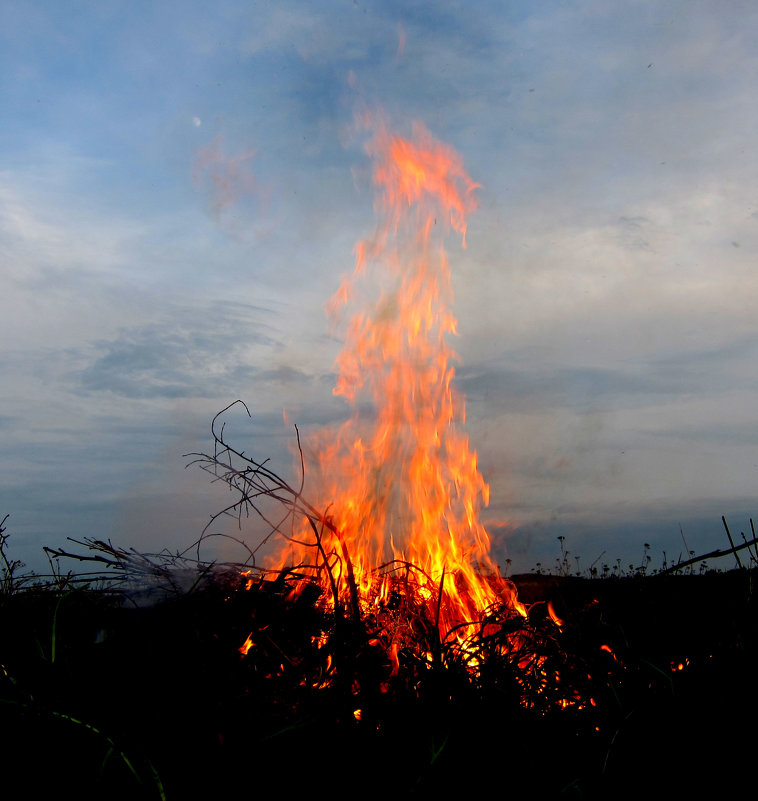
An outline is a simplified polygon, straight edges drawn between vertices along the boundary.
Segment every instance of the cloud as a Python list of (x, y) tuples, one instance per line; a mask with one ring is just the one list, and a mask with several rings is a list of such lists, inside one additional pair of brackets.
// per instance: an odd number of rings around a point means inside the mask
[(70, 182), (77, 182), (73, 173), (102, 169), (103, 164), (97, 160), (73, 159), (74, 165), (68, 164), (64, 170), (47, 171), (38, 167), (24, 174), (17, 170), (0, 172), (0, 243), (6, 259), (4, 278), (37, 290), (55, 276), (74, 273), (87, 276), (97, 273), (102, 275), (117, 265), (125, 243), (145, 233), (146, 225), (126, 217), (106, 219), (102, 212), (93, 215), (94, 209), (87, 207), (87, 200), (77, 196)]
[(758, 363), (758, 346), (752, 337), (741, 336), (708, 346), (688, 347), (679, 340), (662, 343), (658, 353), (639, 353), (633, 358), (626, 358), (616, 363), (582, 363), (582, 352), (561, 353), (545, 348), (504, 350), (498, 359), (459, 367), (456, 372), (456, 385), (470, 401), (490, 406), (495, 404), (511, 411), (533, 409), (618, 410), (644, 407), (652, 403), (685, 401), (695, 394), (701, 399), (717, 397), (736, 390), (756, 391), (753, 373), (744, 365)]
[(231, 302), (214, 304), (204, 309), (177, 309), (161, 322), (123, 330), (117, 339), (100, 341), (95, 346), (100, 355), (80, 373), (81, 391), (90, 392), (106, 391), (132, 398), (162, 397), (167, 398), (207, 398), (223, 396), (249, 386), (254, 376), (262, 372), (252, 364), (251, 349), (257, 345), (269, 350), (277, 344), (272, 326), (260, 319), (270, 315), (271, 311)]

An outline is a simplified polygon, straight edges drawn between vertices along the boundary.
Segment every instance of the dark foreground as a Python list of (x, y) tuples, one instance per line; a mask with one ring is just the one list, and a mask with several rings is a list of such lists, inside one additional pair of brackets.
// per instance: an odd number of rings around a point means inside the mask
[[(228, 577), (146, 608), (126, 604), (122, 595), (88, 589), (29, 589), (0, 595), (0, 752), (5, 798), (39, 798), (68, 791), (78, 798), (137, 799), (348, 797), (379, 794), (427, 797), (528, 795), (532, 798), (598, 798), (713, 790), (738, 798), (756, 747), (746, 732), (756, 719), (755, 677), (758, 673), (755, 571), (594, 580), (529, 575), (516, 579), (521, 599), (532, 606), (530, 627), (544, 634), (538, 672), (563, 685), (562, 695), (530, 683), (515, 662), (493, 657), (474, 679), (446, 649), (434, 646), (430, 662), (401, 649), (397, 673), (363, 626), (343, 620), (327, 647), (315, 648), (313, 637), (332, 624), (314, 607), (314, 594), (287, 600), (287, 586), (267, 581), (245, 591)], [(565, 625), (548, 633), (545, 600), (550, 598)], [(251, 631), (255, 645), (244, 659), (237, 650)], [(576, 703), (562, 706), (566, 683), (575, 689)], [(9, 788), (18, 781), (24, 789), (16, 794)]]

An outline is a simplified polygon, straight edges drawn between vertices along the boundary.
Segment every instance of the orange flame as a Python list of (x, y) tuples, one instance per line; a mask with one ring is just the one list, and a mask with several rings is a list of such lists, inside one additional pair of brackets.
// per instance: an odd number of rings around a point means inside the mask
[(243, 645), (239, 647), (238, 651), (242, 656), (246, 656), (248, 652), (255, 644), (252, 639), (252, 631), (247, 637)]
[[(340, 429), (322, 432), (309, 442), (307, 484), (329, 514), (320, 532), (322, 565), (327, 562), (342, 599), (348, 599), (351, 581), (363, 605), (382, 603), (390, 593), (386, 574), (402, 565), (419, 589), (417, 600), (425, 604), (443, 636), (458, 624), (475, 620), (492, 604), (515, 599), (513, 584), (499, 577), (489, 557), (489, 535), (479, 520), (479, 512), (489, 501), (489, 488), (479, 472), (476, 455), (458, 426), (465, 418), (463, 399), (453, 389), (455, 355), (446, 339), (456, 331), (445, 236), (452, 228), (466, 246), (466, 215), (475, 208), (475, 184), (465, 172), (461, 159), (451, 148), (435, 140), (423, 126), (415, 124), (411, 139), (399, 138), (380, 125), (366, 149), (373, 161), (378, 227), (372, 237), (357, 244), (355, 272), (343, 281), (327, 308), (335, 323), (343, 306), (365, 300), (349, 321), (344, 349), (337, 361), (338, 376), (334, 392), (349, 402), (354, 414)], [(287, 556), (293, 564), (313, 566), (313, 543), (300, 535)]]

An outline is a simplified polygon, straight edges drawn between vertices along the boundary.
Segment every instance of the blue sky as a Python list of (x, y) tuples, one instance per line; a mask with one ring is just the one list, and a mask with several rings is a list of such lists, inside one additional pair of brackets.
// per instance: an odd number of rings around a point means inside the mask
[(744, 529), (754, 508), (758, 462), (758, 342), (755, 335), (758, 216), (755, 89), (758, 84), (758, 8), (748, 2), (412, 2), (26, 3), (7, 0), (0, 8), (0, 280), (4, 308), (0, 339), (0, 514), (8, 513), (15, 555), (37, 565), (41, 546), (90, 535), (151, 551), (188, 544), (228, 497), (197, 471), (184, 470), (186, 452), (206, 448), (211, 416), (239, 396), (250, 404), (253, 422), (233, 421), (250, 449), (289, 473), (291, 430), (282, 423), (282, 409), (307, 432), (346, 413), (330, 392), (340, 335), (330, 334), (323, 307), (353, 262), (353, 245), (374, 227), (369, 165), (353, 121), (356, 110), (380, 109), (401, 134), (417, 119), (460, 153), (468, 173), (481, 185), (464, 250), (450, 241), (458, 330), (458, 384), (467, 397), (468, 431), (493, 497), (486, 515), (499, 558), (520, 569), (553, 562), (561, 535), (587, 565), (605, 550), (607, 560), (638, 561), (648, 541), (656, 563), (684, 550), (679, 525), (693, 550), (723, 546), (720, 515)]

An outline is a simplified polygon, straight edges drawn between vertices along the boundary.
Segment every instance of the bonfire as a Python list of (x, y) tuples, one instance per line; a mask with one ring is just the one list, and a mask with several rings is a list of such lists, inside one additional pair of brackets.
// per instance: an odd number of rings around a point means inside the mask
[[(343, 640), (346, 623), (363, 633), (366, 646), (380, 652), (386, 666), (374, 683), (388, 693), (391, 679), (417, 685), (419, 671), (438, 664), (458, 664), (473, 678), (497, 663), (505, 664), (524, 705), (586, 706), (592, 699), (583, 690), (588, 675), (571, 683), (555, 642), (563, 623), (550, 605), (531, 619), (512, 582), (502, 576), (490, 553), (490, 538), (479, 516), (489, 499), (489, 488), (478, 469), (477, 456), (464, 432), (465, 402), (454, 386), (455, 354), (448, 341), (456, 332), (446, 240), (455, 235), (466, 246), (467, 215), (475, 208), (476, 183), (466, 174), (460, 156), (417, 123), (409, 139), (396, 135), (375, 119), (365, 118), (374, 131), (366, 150), (372, 159), (377, 224), (372, 236), (356, 244), (356, 265), (326, 306), (333, 325), (346, 324), (345, 346), (338, 359), (335, 394), (345, 399), (352, 413), (341, 426), (316, 432), (303, 441), (296, 426), (298, 485), (292, 486), (264, 463), (250, 458), (227, 442), (222, 421), (230, 406), (213, 419), (214, 453), (196, 455), (201, 466), (235, 490), (236, 500), (219, 514), (258, 515), (268, 523), (268, 534), (249, 551), (251, 558), (243, 573), (249, 591), (272, 579), (287, 586), (288, 600), (316, 591), (319, 609), (329, 613), (333, 625), (312, 635), (315, 646), (329, 652), (328, 677), (319, 676), (318, 684), (347, 679), (358, 695), (365, 690), (350, 657), (333, 643)], [(258, 639), (252, 630), (238, 649), (247, 658), (256, 647)], [(278, 543), (262, 566), (257, 557), (262, 544)], [(284, 509), (271, 513), (265, 503), (273, 500)]]

